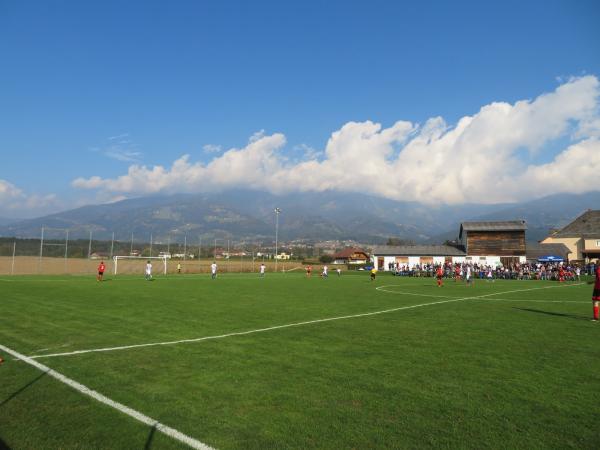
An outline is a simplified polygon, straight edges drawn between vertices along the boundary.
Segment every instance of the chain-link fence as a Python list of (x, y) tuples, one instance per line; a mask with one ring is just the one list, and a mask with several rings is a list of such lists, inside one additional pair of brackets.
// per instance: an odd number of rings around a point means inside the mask
[[(259, 244), (244, 242), (236, 242), (221, 238), (208, 238), (199, 236), (194, 239), (183, 233), (173, 233), (155, 240), (151, 234), (145, 239), (139, 239), (134, 232), (118, 235), (113, 233), (88, 231), (84, 233), (63, 229), (43, 227), (40, 231), (40, 238), (0, 238), (0, 275), (47, 274), (92, 274), (96, 272), (100, 261), (104, 261), (107, 273), (114, 273), (114, 256), (167, 257), (167, 273), (209, 273), (211, 262), (216, 261), (221, 273), (234, 272), (258, 272), (261, 263), (265, 263), (267, 272), (297, 270), (301, 267), (301, 261), (285, 260), (274, 261), (272, 249), (263, 247)], [(119, 274), (143, 273), (143, 259), (141, 263), (135, 262), (119, 263)]]

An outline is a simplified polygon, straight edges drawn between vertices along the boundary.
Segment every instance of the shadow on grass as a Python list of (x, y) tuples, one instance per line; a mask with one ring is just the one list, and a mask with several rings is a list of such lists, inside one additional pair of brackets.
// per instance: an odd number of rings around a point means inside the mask
[(156, 426), (153, 426), (151, 429), (148, 437), (144, 447), (144, 450), (150, 450), (152, 446), (152, 443), (154, 435), (156, 430)]
[(546, 311), (535, 309), (527, 308), (513, 307), (513, 309), (529, 312), (548, 315), (553, 316), (564, 317), (573, 319), (578, 320), (584, 320), (586, 321), (590, 319), (587, 317), (576, 315), (565, 313), (561, 313)]
[(11, 450), (11, 449), (0, 437), (0, 450)]
[[(7, 398), (0, 403), (0, 407), (4, 405), (24, 391), (28, 388), (34, 384), (47, 374), (43, 372), (27, 384), (12, 394)], [(2, 449), (1, 445), (0, 449)]]

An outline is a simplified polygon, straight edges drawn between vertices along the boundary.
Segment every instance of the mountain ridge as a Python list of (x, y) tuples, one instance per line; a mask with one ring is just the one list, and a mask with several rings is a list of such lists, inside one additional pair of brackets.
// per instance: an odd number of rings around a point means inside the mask
[(33, 219), (23, 220), (0, 226), (0, 236), (38, 237), (43, 226), (50, 237), (52, 233), (62, 237), (61, 230), (69, 229), (70, 236), (88, 236), (91, 230), (95, 239), (110, 239), (114, 231), (116, 239), (128, 239), (132, 235), (149, 240), (151, 234), (156, 241), (169, 239), (182, 240), (186, 235), (201, 239), (230, 239), (268, 242), (274, 239), (275, 216), (274, 208), (279, 207), (282, 211), (279, 217), (279, 239), (304, 241), (347, 240), (376, 244), (385, 242), (391, 236), (423, 243), (441, 242), (457, 237), (459, 222), (473, 220), (500, 220), (523, 219), (528, 222), (528, 240), (538, 240), (546, 236), (550, 228), (562, 227), (588, 208), (600, 209), (600, 191), (581, 194), (559, 194), (531, 201), (513, 204), (499, 204), (427, 205), (415, 202), (391, 200), (364, 194), (348, 194), (334, 191), (295, 193), (278, 196), (264, 191), (230, 190), (217, 193), (160, 195), (128, 199), (108, 204), (90, 205)]

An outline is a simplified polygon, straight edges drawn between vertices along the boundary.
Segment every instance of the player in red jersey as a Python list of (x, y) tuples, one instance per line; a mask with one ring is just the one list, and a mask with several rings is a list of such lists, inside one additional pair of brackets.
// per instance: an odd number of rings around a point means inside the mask
[(436, 271), (437, 282), (437, 286), (440, 287), (443, 285), (442, 276), (443, 278), (443, 270), (441, 266), (439, 266)]
[(564, 282), (565, 272), (565, 271), (563, 267), (564, 266), (560, 266), (559, 271), (559, 282)]
[(461, 273), (462, 271), (460, 265), (457, 265), (455, 268), (455, 276), (454, 280), (455, 282), (460, 281), (461, 277)]
[(98, 267), (98, 270), (97, 281), (102, 281), (105, 270), (105, 265), (103, 261), (101, 261)]
[(593, 320), (598, 322), (599, 318), (599, 314), (600, 292), (600, 261), (596, 264), (595, 275), (595, 279), (594, 288), (592, 296), (593, 308)]
[(312, 268), (309, 264), (307, 267), (306, 265), (306, 276), (309, 277), (311, 276)]

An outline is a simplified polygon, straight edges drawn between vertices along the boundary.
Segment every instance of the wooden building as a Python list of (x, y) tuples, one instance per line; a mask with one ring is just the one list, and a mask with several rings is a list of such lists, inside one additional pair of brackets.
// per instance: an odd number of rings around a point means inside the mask
[(378, 246), (373, 249), (372, 258), (375, 267), (379, 270), (386, 270), (394, 264), (405, 265), (411, 268), (418, 264), (426, 264), (431, 263), (435, 265), (450, 262), (454, 264), (459, 263), (468, 263), (494, 267), (526, 262), (526, 241), (525, 234), (527, 227), (525, 221), (521, 220), (509, 221), (463, 222), (460, 227), (458, 245), (417, 245), (395, 246)]
[(563, 228), (553, 233), (541, 242), (544, 244), (563, 244), (567, 246), (570, 252), (569, 257), (569, 261), (578, 261), (587, 262), (600, 260), (600, 210), (588, 210)]
[(367, 252), (363, 249), (359, 248), (348, 247), (338, 252), (333, 255), (333, 264), (366, 264), (369, 260), (369, 256)]
[(525, 234), (527, 226), (524, 220), (508, 221), (464, 222), (460, 225), (459, 240), (467, 255), (467, 260), (476, 263), (494, 265), (508, 265), (517, 262), (526, 262), (526, 239)]

